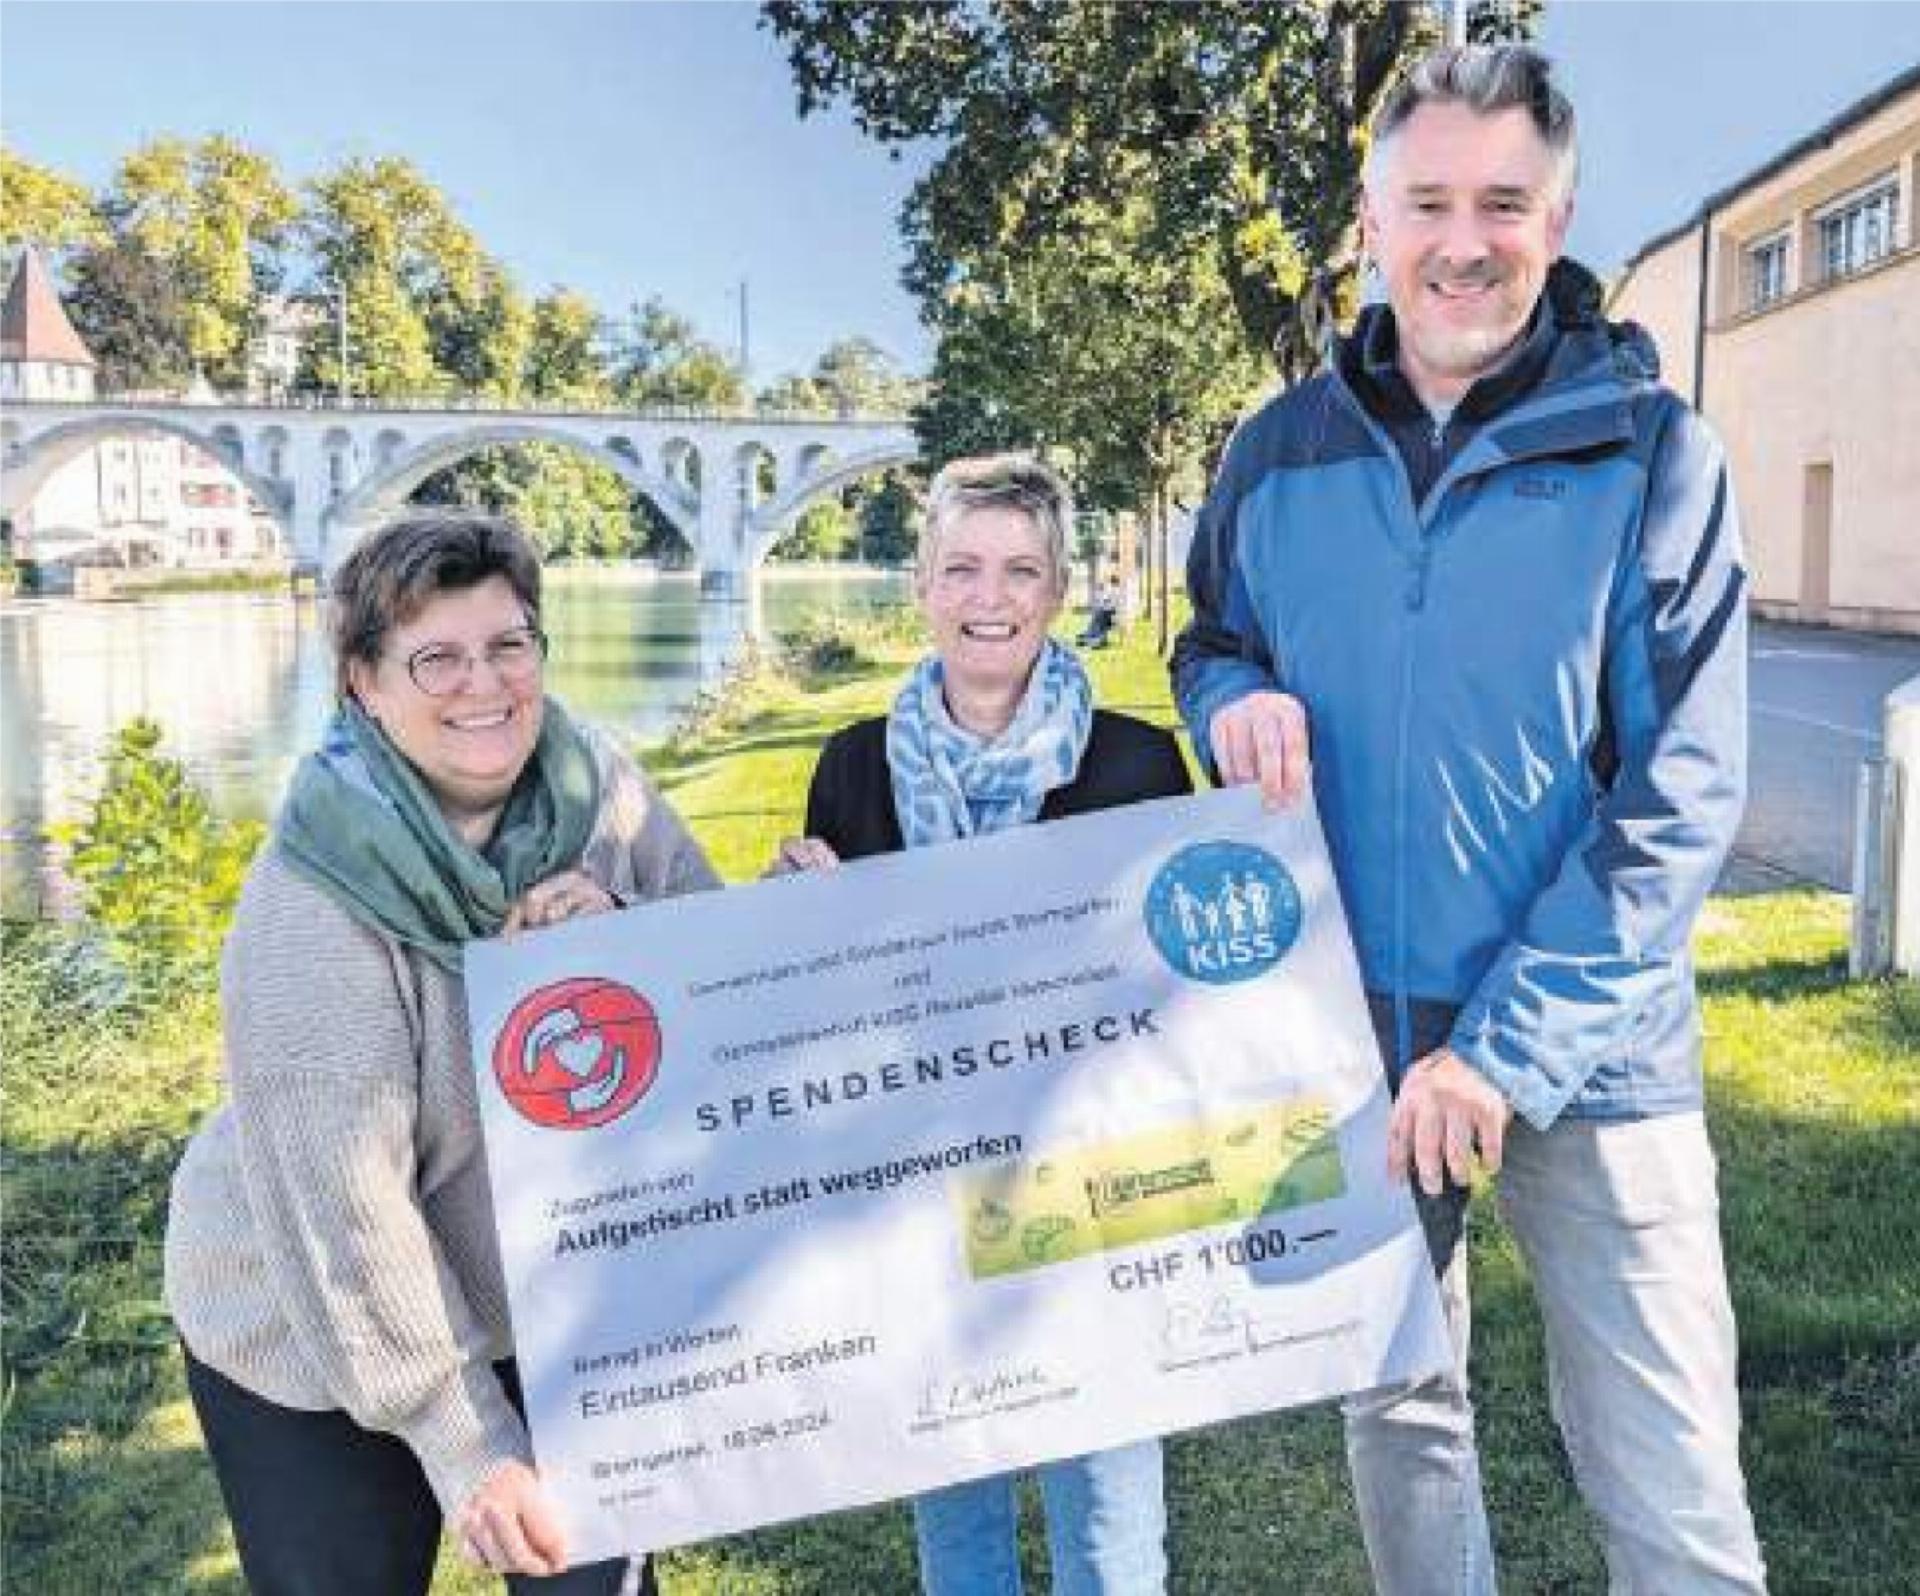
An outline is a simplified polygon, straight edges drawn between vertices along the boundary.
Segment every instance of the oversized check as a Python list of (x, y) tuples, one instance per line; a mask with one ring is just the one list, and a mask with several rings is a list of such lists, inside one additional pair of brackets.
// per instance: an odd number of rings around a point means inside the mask
[(1311, 808), (1266, 814), (1251, 788), (1152, 803), (634, 909), (467, 951), (467, 986), (501, 1246), (537, 1458), (583, 1558), (663, 1547), (1411, 1377), (1446, 1363), (1442, 1312), (1410, 1198), (1384, 1178), (1387, 1097), (1338, 894)]

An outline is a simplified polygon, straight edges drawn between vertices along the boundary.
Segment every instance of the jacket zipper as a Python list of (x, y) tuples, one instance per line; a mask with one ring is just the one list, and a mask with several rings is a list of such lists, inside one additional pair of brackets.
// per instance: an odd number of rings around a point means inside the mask
[[(1454, 484), (1451, 466), (1439, 472), (1423, 503), (1415, 500), (1406, 464), (1392, 438), (1366, 410), (1337, 371), (1333, 375), (1337, 391), (1380, 446), (1398, 474), (1413, 534), (1413, 550), (1402, 553), (1409, 567), (1405, 598), (1406, 616), (1397, 726), (1393, 874), (1394, 923), (1393, 990), (1395, 1079), (1403, 1078), (1412, 1061), (1411, 995), (1408, 989), (1409, 934), (1407, 877), (1408, 767), (1411, 728), (1416, 628), (1426, 603), (1434, 538), (1429, 528), (1427, 511), (1436, 510)], [(1443, 429), (1430, 427), (1436, 449), (1444, 446)], [(1520, 457), (1508, 457), (1499, 464), (1514, 465)]]
[[(1424, 511), (1435, 503), (1445, 472), (1438, 474), (1424, 504), (1415, 499), (1411, 478), (1399, 450), (1363, 407), (1348, 394), (1348, 401), (1382, 446), (1398, 475), (1413, 541), (1412, 552), (1403, 554), (1408, 566), (1403, 627), (1402, 667), (1397, 716), (1395, 798), (1393, 825), (1393, 896), (1394, 938), (1392, 1000), (1394, 1021), (1393, 1080), (1402, 1081), (1412, 1062), (1411, 996), (1408, 989), (1409, 927), (1407, 848), (1409, 792), (1408, 772), (1418, 619), (1425, 607), (1433, 548)], [(1444, 448), (1444, 430), (1436, 424), (1430, 428), (1434, 448)]]

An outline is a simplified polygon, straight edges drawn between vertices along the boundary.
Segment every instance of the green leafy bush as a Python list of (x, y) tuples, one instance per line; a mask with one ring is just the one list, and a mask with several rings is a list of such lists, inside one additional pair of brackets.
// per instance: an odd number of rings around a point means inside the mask
[(227, 822), (217, 817), (180, 762), (160, 752), (162, 729), (150, 720), (136, 719), (117, 732), (99, 793), (82, 821), (56, 830), (56, 838), (68, 846), (65, 868), (79, 889), (84, 916), (114, 959), (144, 989), (148, 978), (210, 980), (244, 875), (265, 833), (257, 822)]
[(845, 674), (866, 667), (904, 647), (919, 645), (924, 639), (924, 627), (917, 610), (904, 606), (890, 606), (869, 611), (842, 612), (816, 611), (805, 614), (780, 634), (781, 647), (791, 665), (808, 676)]
[(847, 672), (869, 663), (854, 629), (840, 617), (815, 613), (804, 616), (781, 635), (780, 642), (785, 653), (804, 673), (817, 674)]
[(680, 712), (662, 740), (665, 747), (674, 756), (685, 756), (737, 729), (763, 707), (768, 696), (788, 685), (779, 661), (755, 644), (749, 644), (717, 680), (694, 695)]

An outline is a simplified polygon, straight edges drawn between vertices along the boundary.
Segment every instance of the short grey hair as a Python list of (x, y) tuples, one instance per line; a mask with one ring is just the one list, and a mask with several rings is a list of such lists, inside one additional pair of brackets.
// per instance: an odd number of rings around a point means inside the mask
[(367, 535), (348, 556), (332, 578), (329, 620), (335, 659), (336, 690), (343, 700), (350, 696), (349, 666), (356, 661), (369, 667), (377, 666), (389, 632), (414, 618), (439, 594), (472, 588), (498, 575), (509, 583), (533, 626), (540, 624), (541, 566), (529, 534), (509, 517), (465, 509), (412, 509)]
[(1563, 201), (1573, 195), (1578, 165), (1576, 121), (1572, 103), (1553, 81), (1551, 63), (1544, 54), (1523, 44), (1449, 46), (1434, 50), (1418, 61), (1388, 93), (1375, 114), (1366, 175), (1371, 185), (1392, 139), (1421, 106), (1429, 103), (1460, 104), (1485, 117), (1514, 108), (1526, 110), (1536, 130), (1555, 161), (1558, 196)]
[(1068, 535), (1076, 515), (1071, 490), (1063, 476), (1035, 456), (1022, 451), (953, 460), (936, 475), (931, 485), (917, 550), (916, 575), (923, 580), (929, 575), (940, 541), (966, 513), (981, 509), (1011, 509), (1025, 512), (1042, 534), (1057, 587), (1064, 592), (1068, 577)]

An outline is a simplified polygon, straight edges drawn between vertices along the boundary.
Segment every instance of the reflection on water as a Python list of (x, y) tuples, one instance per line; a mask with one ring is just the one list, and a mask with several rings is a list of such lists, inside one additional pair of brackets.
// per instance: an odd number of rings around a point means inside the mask
[[(332, 702), (331, 662), (317, 605), (280, 595), (206, 593), (106, 604), (39, 599), (0, 607), (0, 904), (9, 915), (35, 913), (49, 896), (40, 836), (47, 823), (72, 817), (94, 788), (112, 731), (137, 715), (162, 723), (168, 752), (182, 759), (223, 814), (258, 817), (269, 815), (297, 757), (313, 742)], [(642, 736), (654, 735), (737, 652), (746, 636), (776, 633), (810, 612), (878, 607), (903, 601), (904, 580), (860, 574), (771, 576), (745, 601), (701, 600), (696, 579), (628, 570), (561, 573), (549, 586), (545, 620), (554, 647), (549, 681), (571, 708), (588, 717)]]

